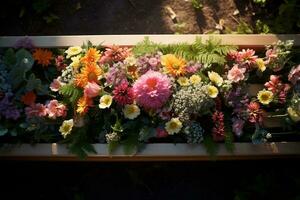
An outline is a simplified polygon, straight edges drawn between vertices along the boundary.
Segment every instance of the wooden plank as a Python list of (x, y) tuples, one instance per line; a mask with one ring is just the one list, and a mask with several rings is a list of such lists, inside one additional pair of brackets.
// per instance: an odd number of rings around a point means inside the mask
[[(103, 43), (103, 45), (110, 45), (114, 44), (119, 45), (134, 45), (139, 42), (143, 40), (145, 36), (147, 36), (153, 41), (159, 43), (166, 44), (184, 42), (190, 43), (194, 42), (196, 37), (200, 37), (204, 40), (206, 40), (213, 36), (221, 39), (223, 44), (235, 45), (249, 47), (262, 46), (271, 44), (279, 40), (294, 40), (296, 46), (300, 46), (300, 34), (287, 34), (283, 35), (267, 34), (262, 35), (254, 34), (243, 34), (207, 35), (195, 34), (177, 35), (173, 35), (163, 34), (161, 35), (79, 35), (57, 36), (29, 36), (37, 47), (61, 47), (77, 45), (81, 45), (88, 40), (94, 44), (98, 44)], [(25, 38), (22, 36), (4, 36), (0, 38), (0, 47), (12, 47), (18, 39)]]
[[(94, 144), (95, 149), (97, 150), (98, 154), (94, 155), (94, 154), (89, 155), (85, 161), (180, 161), (203, 160), (212, 160), (212, 157), (208, 155), (203, 145), (179, 144), (163, 143), (165, 144), (147, 144), (146, 147), (135, 155), (125, 155), (122, 150), (122, 148), (118, 148), (113, 154), (109, 155), (107, 148), (107, 144)], [(267, 159), (270, 158), (295, 157), (300, 157), (300, 142), (283, 142), (279, 143), (268, 143), (255, 145), (250, 143), (235, 143), (235, 151), (232, 153), (227, 151), (224, 144), (219, 144), (219, 151), (217, 157), (214, 159), (221, 160)], [(79, 159), (75, 156), (69, 153), (65, 145), (55, 144), (38, 144), (34, 146), (27, 144), (23, 144), (17, 148), (4, 152), (0, 152), (0, 159), (42, 160), (63, 161), (78, 161)], [(52, 148), (58, 148), (55, 150)]]

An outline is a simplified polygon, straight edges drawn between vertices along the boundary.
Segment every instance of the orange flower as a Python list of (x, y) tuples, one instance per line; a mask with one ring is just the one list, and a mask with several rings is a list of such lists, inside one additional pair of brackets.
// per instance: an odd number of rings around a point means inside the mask
[(92, 99), (91, 99), (87, 97), (84, 96), (80, 98), (77, 103), (77, 108), (76, 112), (80, 114), (81, 115), (82, 115), (88, 112), (89, 107), (93, 105)]
[(186, 69), (185, 68), (186, 64), (185, 60), (181, 58), (177, 58), (175, 55), (171, 54), (166, 54), (168, 55), (163, 55), (161, 58), (161, 63), (165, 68), (166, 73), (170, 74), (174, 76), (181, 76), (185, 74), (186, 73)]
[(102, 69), (95, 63), (89, 63), (89, 64), (85, 66), (82, 68), (80, 73), (76, 75), (75, 80), (75, 85), (79, 87), (84, 88), (87, 84), (89, 82), (93, 82), (97, 83), (98, 82), (98, 78), (102, 73)]
[(92, 48), (88, 49), (84, 57), (81, 58), (81, 62), (86, 65), (91, 63), (95, 63), (99, 60), (100, 56), (100, 54), (99, 50), (98, 50), (95, 48)]
[(27, 92), (26, 94), (21, 97), (21, 101), (26, 105), (30, 106), (31, 105), (35, 102), (36, 98), (36, 94), (32, 91), (31, 92)]
[(33, 52), (33, 56), (34, 60), (36, 60), (38, 64), (42, 65), (43, 66), (47, 66), (49, 65), (51, 60), (53, 56), (52, 52), (48, 50), (44, 49), (35, 49), (34, 54)]

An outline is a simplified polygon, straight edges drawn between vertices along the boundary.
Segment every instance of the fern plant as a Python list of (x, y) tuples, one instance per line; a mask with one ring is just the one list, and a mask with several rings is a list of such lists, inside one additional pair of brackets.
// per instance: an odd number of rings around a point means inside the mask
[(133, 52), (139, 56), (146, 54), (150, 54), (155, 53), (160, 50), (163, 54), (167, 54), (171, 53), (183, 58), (187, 60), (191, 60), (199, 62), (208, 65), (212, 64), (216, 64), (223, 65), (226, 61), (225, 57), (230, 51), (238, 49), (236, 46), (228, 45), (222, 45), (220, 39), (215, 38), (211, 37), (203, 44), (201, 37), (197, 37), (194, 43), (190, 44), (186, 43), (172, 44), (167, 45), (154, 43), (155, 42), (150, 41), (147, 36), (143, 41), (139, 43), (133, 48)]

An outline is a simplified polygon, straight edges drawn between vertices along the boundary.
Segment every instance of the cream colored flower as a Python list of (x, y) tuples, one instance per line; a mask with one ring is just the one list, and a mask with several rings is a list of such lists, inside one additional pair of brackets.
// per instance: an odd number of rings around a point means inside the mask
[(289, 107), (288, 106), (287, 111), (291, 119), (295, 122), (299, 122), (300, 120), (300, 116), (298, 114), (293, 108)]
[(80, 64), (80, 60), (81, 56), (80, 55), (76, 55), (78, 56), (71, 57), (72, 63), (70, 65), (74, 68), (78, 68)]
[(70, 134), (74, 125), (73, 119), (69, 119), (71, 120), (66, 120), (62, 122), (64, 123), (60, 126), (59, 131), (62, 135), (64, 138), (68, 137), (66, 136)]
[(273, 93), (270, 91), (268, 91), (264, 89), (264, 90), (259, 91), (257, 95), (257, 97), (260, 103), (265, 104), (263, 105), (267, 105), (271, 102), (272, 102), (274, 94), (273, 96)]
[(64, 52), (67, 54), (66, 58), (69, 58), (78, 54), (81, 53), (82, 49), (80, 46), (72, 46), (74, 47), (70, 47)]
[(140, 115), (140, 110), (138, 106), (134, 104), (130, 104), (132, 105), (125, 105), (123, 111), (125, 118), (132, 119), (134, 119)]
[(217, 73), (213, 71), (209, 72), (208, 71), (208, 76), (212, 83), (213, 83), (218, 86), (221, 86), (223, 82), (223, 78)]
[(189, 79), (190, 83), (192, 83), (194, 85), (199, 84), (201, 81), (201, 77), (198, 75), (192, 75)]
[(219, 92), (217, 88), (215, 86), (209, 85), (208, 84), (207, 89), (208, 95), (212, 98), (216, 98), (217, 97)]
[(190, 84), (189, 79), (185, 77), (180, 77), (177, 79), (177, 83), (178, 82), (180, 86), (189, 86)]
[(125, 64), (129, 66), (133, 66), (136, 65), (137, 60), (136, 59), (134, 56), (131, 56), (127, 57), (124, 61)]
[(108, 108), (110, 107), (112, 103), (112, 99), (113, 99), (111, 95), (103, 95), (100, 99), (99, 108), (102, 109)]
[(264, 63), (263, 59), (259, 58), (260, 59), (256, 59), (256, 63), (258, 67), (258, 69), (262, 72), (264, 72), (266, 69), (265, 63)]
[(182, 122), (177, 118), (172, 118), (170, 121), (165, 124), (165, 128), (169, 135), (174, 135), (175, 133), (179, 133), (182, 127)]

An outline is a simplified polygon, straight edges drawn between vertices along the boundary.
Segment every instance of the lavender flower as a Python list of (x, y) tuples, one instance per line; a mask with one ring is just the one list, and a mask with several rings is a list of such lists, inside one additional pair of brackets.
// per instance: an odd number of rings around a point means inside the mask
[(145, 74), (148, 70), (158, 71), (161, 65), (160, 61), (160, 57), (163, 55), (159, 52), (158, 53), (153, 55), (147, 54), (138, 58), (137, 63), (137, 71), (139, 75), (141, 75)]
[(106, 76), (106, 80), (108, 84), (113, 85), (118, 85), (124, 81), (127, 81), (126, 76), (126, 70), (124, 64), (122, 62), (118, 62), (118, 63), (113, 64), (113, 66), (109, 68), (109, 70)]
[(32, 49), (36, 46), (33, 43), (32, 38), (31, 40), (28, 36), (24, 36), (26, 37), (20, 39), (15, 42), (14, 47), (15, 48), (17, 49), (20, 48)]
[(188, 63), (186, 69), (187, 72), (193, 74), (195, 73), (202, 68), (202, 65), (200, 63), (196, 63), (192, 61)]
[(232, 119), (233, 123), (232, 126), (232, 130), (237, 136), (241, 136), (243, 133), (243, 129), (245, 122), (243, 119), (235, 118)]
[(11, 93), (5, 93), (5, 96), (0, 101), (0, 116), (2, 116), (6, 118), (6, 119), (10, 119), (17, 120), (20, 116), (20, 111), (16, 108), (15, 104), (14, 106), (12, 100), (13, 94)]

